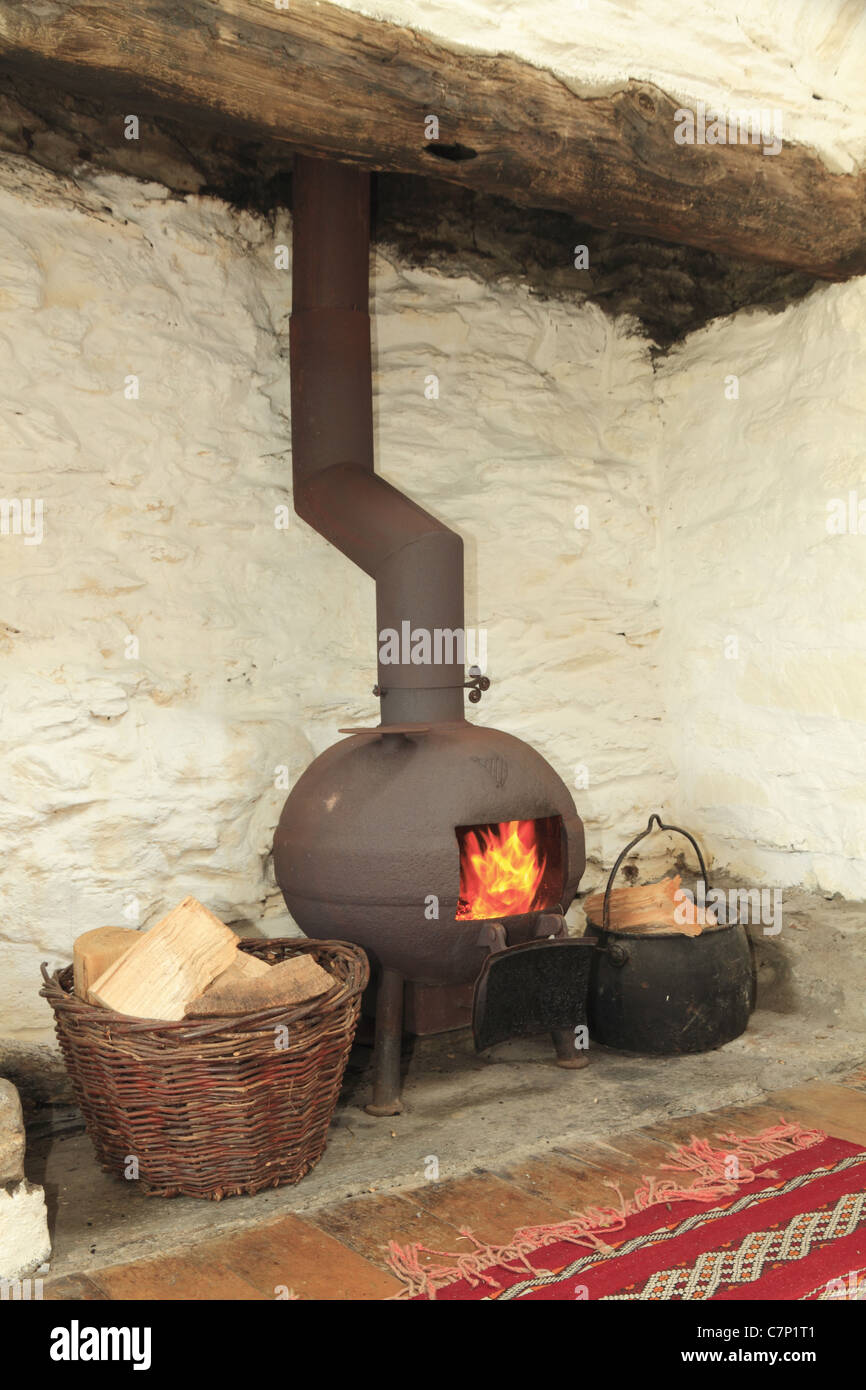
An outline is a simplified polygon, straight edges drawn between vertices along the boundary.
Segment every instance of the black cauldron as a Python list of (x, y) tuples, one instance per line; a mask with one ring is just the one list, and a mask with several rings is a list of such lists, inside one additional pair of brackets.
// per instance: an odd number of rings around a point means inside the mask
[(699, 936), (690, 937), (675, 931), (647, 935), (609, 929), (609, 898), (614, 878), (627, 853), (656, 826), (685, 835), (697, 852), (704, 883), (708, 881), (701, 851), (692, 836), (652, 815), (645, 830), (625, 847), (613, 868), (606, 887), (602, 927), (589, 923), (585, 935), (595, 941), (589, 984), (588, 1020), (591, 1039), (601, 1044), (627, 1052), (667, 1055), (702, 1052), (717, 1048), (743, 1034), (754, 1006), (755, 978), (749, 937), (741, 924), (707, 925)]

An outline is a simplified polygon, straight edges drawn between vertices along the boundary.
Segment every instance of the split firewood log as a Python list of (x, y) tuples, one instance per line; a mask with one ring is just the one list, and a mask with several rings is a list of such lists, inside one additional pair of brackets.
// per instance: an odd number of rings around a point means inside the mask
[[(681, 886), (681, 875), (676, 875), (654, 883), (618, 888), (611, 892), (609, 904), (609, 929), (615, 931), (654, 935), (673, 930), (689, 936), (701, 935), (702, 926), (699, 922), (677, 920), (687, 915), (688, 903), (676, 901), (676, 895)], [(588, 920), (598, 927), (603, 925), (604, 891), (589, 896), (585, 901), (584, 908)], [(711, 911), (706, 910), (705, 925), (716, 925), (716, 919)]]
[(175, 1020), (183, 1018), (186, 1005), (204, 991), (212, 981), (234, 963), (239, 953), (236, 935), (196, 899), (188, 897), (149, 930), (136, 934), (136, 939), (126, 952), (105, 970), (90, 988), (90, 996), (93, 1001), (124, 1014), (152, 1019)]
[(89, 930), (75, 939), (73, 946), (73, 967), (74, 993), (81, 1000), (92, 1002), (89, 991), (97, 979), (116, 961), (122, 956), (139, 937), (139, 933), (131, 928), (107, 926)]
[(236, 957), (226, 970), (222, 971), (207, 987), (205, 993), (221, 990), (245, 983), (268, 973), (273, 968), (269, 963), (252, 954), (238, 949)]
[(299, 954), (270, 967), (267, 974), (230, 985), (220, 989), (210, 989), (186, 1005), (186, 1016), (191, 1018), (241, 1014), (284, 1005), (289, 1007), (303, 1003), (328, 991), (335, 984), (334, 977), (307, 954)]

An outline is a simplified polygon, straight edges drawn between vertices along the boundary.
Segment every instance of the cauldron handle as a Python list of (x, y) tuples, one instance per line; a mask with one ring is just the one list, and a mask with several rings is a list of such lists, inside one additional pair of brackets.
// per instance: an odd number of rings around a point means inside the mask
[(631, 850), (652, 831), (654, 825), (661, 830), (677, 833), (689, 840), (697, 855), (704, 883), (709, 888), (705, 863), (698, 843), (690, 833), (680, 827), (662, 822), (658, 814), (652, 813), (649, 818), (646, 828), (627, 844), (618, 857), (609, 876), (606, 887), (603, 905), (602, 926), (605, 932), (609, 931), (610, 896), (616, 875), (624, 860)]

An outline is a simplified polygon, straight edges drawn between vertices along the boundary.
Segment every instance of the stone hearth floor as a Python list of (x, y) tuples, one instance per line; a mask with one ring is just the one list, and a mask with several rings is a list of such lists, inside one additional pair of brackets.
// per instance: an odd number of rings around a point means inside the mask
[[(404, 1050), (404, 1114), (390, 1119), (373, 1119), (362, 1110), (370, 1094), (369, 1047), (355, 1047), (322, 1160), (299, 1184), (215, 1203), (190, 1198), (150, 1199), (130, 1184), (100, 1172), (76, 1110), (55, 1110), (50, 1122), (38, 1118), (28, 1146), (28, 1178), (45, 1186), (53, 1244), (51, 1284), (68, 1276), (98, 1276), (106, 1288), (106, 1270), (165, 1256), (175, 1268), (176, 1254), (196, 1246), (195, 1267), (205, 1242), (244, 1238), (243, 1249), (277, 1238), (272, 1223), (279, 1218), (302, 1249), (319, 1250), (311, 1263), (321, 1270), (321, 1244), (328, 1235), (333, 1258), (328, 1297), (385, 1297), (394, 1283), (372, 1256), (377, 1241), (410, 1239), (436, 1218), (440, 1235), (458, 1219), (443, 1216), (443, 1193), (468, 1193), (478, 1176), (507, 1202), (502, 1218), (513, 1227), (537, 1218), (537, 1203), (551, 1200), (546, 1187), (538, 1197), (519, 1178), (520, 1171), (558, 1171), (563, 1163), (596, 1178), (615, 1167), (620, 1137), (688, 1137), (715, 1113), (727, 1123), (732, 1108), (758, 1106), (756, 1123), (775, 1122), (784, 1098), (804, 1083), (851, 1087), (843, 1079), (866, 1058), (866, 1035), (839, 1025), (764, 1010), (755, 1011), (746, 1034), (719, 1050), (701, 1055), (664, 1058), (639, 1057), (590, 1046), (590, 1066), (577, 1073), (556, 1068), (547, 1038), (508, 1043), (478, 1056), (467, 1031), (416, 1041)], [(273, 1282), (295, 1284), (300, 1296), (321, 1297), (324, 1285), (301, 1260), (305, 1272)], [(367, 1293), (353, 1293), (358, 1255), (371, 1262)], [(438, 1159), (440, 1182), (425, 1182), (425, 1164), (431, 1154)], [(206, 1279), (190, 1297), (220, 1297), (220, 1292), (206, 1292)], [(111, 1296), (137, 1296), (120, 1292), (124, 1277), (117, 1273)], [(355, 1246), (369, 1228), (362, 1251)], [(582, 1188), (573, 1200), (585, 1203)], [(465, 1210), (475, 1210), (473, 1193)]]
[[(866, 1146), (866, 1067), (844, 1077), (843, 1084), (809, 1083), (776, 1092), (758, 1104), (726, 1107), (641, 1127), (598, 1141), (584, 1140), (571, 1147), (558, 1146), (512, 1161), (508, 1157), (467, 1175), (360, 1195), (253, 1225), (235, 1225), (231, 1231), (196, 1244), (194, 1253), (174, 1253), (50, 1277), (45, 1284), (44, 1297), (55, 1300), (272, 1300), (287, 1293), (303, 1300), (384, 1300), (398, 1293), (401, 1287), (385, 1263), (388, 1241), (419, 1242), (439, 1250), (459, 1249), (460, 1226), (468, 1225), (485, 1242), (505, 1242), (519, 1226), (564, 1221), (570, 1212), (611, 1198), (605, 1177), (633, 1186), (646, 1171), (655, 1171), (675, 1144), (728, 1131), (750, 1136), (784, 1117)], [(244, 1201), (255, 1203), (258, 1199), (231, 1199), (231, 1206)]]
[[(70, 1276), (107, 1282), (106, 1269), (124, 1267), (159, 1258), (173, 1261), (230, 1237), (233, 1249), (268, 1249), (280, 1222), (297, 1242), (278, 1245), (290, 1274), (274, 1283), (291, 1284), (304, 1297), (381, 1297), (394, 1287), (381, 1262), (383, 1240), (415, 1240), (435, 1217), (451, 1235), (459, 1214), (441, 1206), (449, 1193), (472, 1191), (468, 1211), (483, 1200), (475, 1179), (490, 1185), (491, 1214), (500, 1195), (509, 1231), (532, 1215), (522, 1201), (585, 1204), (585, 1194), (604, 1173), (616, 1173), (623, 1145), (681, 1138), (747, 1108), (759, 1125), (776, 1120), (783, 1099), (817, 1084), (858, 1098), (849, 1074), (866, 1059), (866, 933), (866, 905), (799, 890), (785, 890), (785, 932), (755, 935), (759, 1007), (743, 1036), (715, 1052), (658, 1059), (617, 1053), (591, 1045), (589, 1067), (575, 1073), (556, 1068), (547, 1038), (508, 1043), (478, 1056), (468, 1031), (415, 1041), (404, 1050), (404, 1113), (392, 1119), (373, 1119), (362, 1108), (370, 1096), (369, 1047), (355, 1047), (324, 1156), (300, 1184), (216, 1203), (187, 1198), (155, 1199), (98, 1169), (78, 1111), (68, 1105), (33, 1111), (28, 1144), (27, 1177), (45, 1186), (53, 1244), (51, 1284)], [(332, 1242), (324, 1286), (300, 1256), (304, 1249), (319, 1251), (326, 1237)], [(551, 1189), (547, 1179), (564, 1164), (565, 1183), (585, 1169), (587, 1188)], [(439, 1160), (439, 1184), (425, 1182), (425, 1163), (431, 1154)], [(200, 1271), (197, 1291), (175, 1296), (215, 1298)], [(548, 1174), (536, 1193), (519, 1174), (536, 1172)], [(365, 1292), (352, 1292), (359, 1269), (375, 1282)]]

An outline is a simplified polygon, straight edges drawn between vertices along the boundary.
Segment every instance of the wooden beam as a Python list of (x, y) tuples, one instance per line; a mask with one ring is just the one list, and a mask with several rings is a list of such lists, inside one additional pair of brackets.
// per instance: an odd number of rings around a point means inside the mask
[[(800, 270), (832, 280), (866, 272), (865, 172), (849, 175), (830, 172), (815, 152), (788, 144), (775, 156), (754, 145), (678, 145), (674, 140), (676, 101), (650, 84), (629, 82), (612, 95), (581, 98), (556, 76), (509, 57), (456, 53), (425, 36), (312, 0), (292, 0), (288, 9), (277, 9), (271, 0), (141, 0), (133, 7), (110, 0), (68, 0), (60, 7), (40, 0), (0, 0), (0, 65), (85, 94), (123, 96), (131, 115), (188, 115), (233, 134), (286, 143), (286, 148), (358, 162), (372, 169), (423, 173), (532, 206), (566, 211), (588, 222)], [(439, 140), (425, 139), (425, 118), (438, 117)]]
[[(666, 349), (714, 318), (727, 317), (745, 307), (772, 306), (776, 311), (809, 293), (818, 281), (807, 273), (613, 229), (595, 228), (562, 211), (523, 207), (513, 201), (426, 176), (389, 172), (377, 175), (373, 242), (409, 263), (454, 277), (468, 274), (487, 283), (518, 282), (539, 295), (576, 306), (590, 299), (611, 315), (632, 315), (657, 348)], [(0, 71), (0, 153), (27, 158), (64, 178), (73, 168), (77, 177), (109, 172), (154, 181), (179, 194), (214, 196), (286, 226), (285, 210), (291, 207), (291, 164), (285, 144), (272, 140), (255, 142), (206, 129), (192, 119), (150, 118), (144, 143), (117, 138), (128, 105), (118, 97), (97, 100)], [(588, 268), (575, 269), (573, 247), (588, 246)]]

